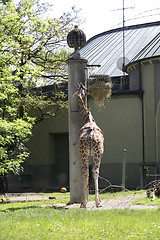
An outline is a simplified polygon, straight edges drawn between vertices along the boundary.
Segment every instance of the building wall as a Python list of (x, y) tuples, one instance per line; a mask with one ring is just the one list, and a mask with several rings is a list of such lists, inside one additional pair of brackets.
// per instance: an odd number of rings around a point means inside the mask
[[(160, 105), (160, 65), (159, 61), (153, 60), (148, 61), (143, 61), (135, 67), (130, 74), (131, 78), (134, 83), (134, 77), (137, 75), (142, 84), (140, 84), (144, 93), (143, 94), (143, 106), (142, 110), (143, 116), (144, 122), (143, 120), (144, 132), (144, 158), (142, 172), (144, 183), (141, 185), (144, 185), (156, 179), (156, 174), (160, 172), (160, 150), (159, 152), (160, 146)], [(140, 76), (137, 72), (141, 73), (141, 81)]]
[(156, 162), (159, 163), (160, 163), (160, 62), (155, 62), (154, 67), (155, 84), (155, 124), (156, 126), (155, 125), (156, 131)]
[[(100, 110), (93, 100), (89, 98), (88, 106), (92, 113), (98, 126), (103, 130), (105, 139), (104, 146), (105, 151), (102, 160), (100, 171), (100, 176), (108, 179), (111, 183), (120, 185), (122, 181), (122, 161), (124, 157), (123, 149), (127, 149), (126, 158), (127, 162), (126, 175), (126, 187), (137, 187), (141, 185), (141, 167), (144, 162), (149, 164), (151, 163), (160, 162), (160, 76), (160, 63), (156, 62), (154, 64), (146, 63), (141, 66), (142, 85), (143, 95), (143, 99), (137, 94), (113, 94), (111, 99), (105, 102), (105, 106)], [(29, 148), (31, 152), (31, 156), (25, 165), (25, 170), (21, 178), (17, 177), (11, 178), (9, 182), (10, 188), (22, 189), (24, 187), (41, 188), (52, 188), (69, 184), (68, 161), (68, 114), (66, 111), (61, 118), (56, 118), (44, 121), (34, 127), (33, 136), (29, 144)], [(130, 90), (137, 90), (139, 85), (139, 71), (138, 66), (130, 73), (131, 79), (136, 84), (130, 84)], [(107, 184), (104, 180), (100, 179), (100, 188), (104, 188)], [(144, 139), (143, 136), (143, 126), (144, 128)], [(143, 157), (143, 149), (144, 151), (144, 160)]]
[(139, 69), (137, 68), (135, 69), (133, 69), (135, 70), (131, 72), (129, 76), (129, 89), (132, 90), (139, 90), (140, 86), (139, 71)]
[(152, 64), (145, 64), (141, 67), (142, 73), (142, 88), (144, 91), (143, 99), (144, 105), (144, 127), (145, 141), (144, 148), (145, 162), (147, 163), (151, 162), (155, 162), (155, 145), (156, 147), (155, 139), (156, 141), (155, 134), (155, 93), (154, 74), (154, 65)]
[[(159, 127), (160, 129), (160, 113), (159, 109), (160, 103), (160, 63), (155, 61), (145, 61), (145, 62), (141, 64), (141, 85), (143, 92), (144, 90), (143, 97), (143, 103), (144, 125), (144, 163), (147, 164), (158, 162), (160, 162), (159, 152), (159, 148), (160, 132)], [(138, 66), (134, 68), (130, 74), (131, 82), (132, 82), (132, 86), (136, 86), (134, 84), (140, 82), (139, 69), (140, 65), (136, 65)], [(136, 79), (138, 79), (138, 82), (137, 81)]]
[[(105, 178), (109, 180), (111, 183), (120, 185), (122, 182), (122, 161), (124, 157), (124, 152), (122, 151), (126, 148), (127, 152), (126, 156), (127, 162), (126, 186), (131, 187), (135, 187), (140, 186), (140, 166), (143, 161), (143, 151), (142, 128), (142, 102), (138, 95), (121, 95), (115, 96), (114, 94), (108, 102), (106, 99), (104, 108), (100, 109), (96, 106), (93, 100), (89, 100), (89, 107), (95, 119), (98, 126), (103, 130), (105, 139), (104, 144), (104, 153), (100, 170), (100, 175)], [(100, 185), (104, 186), (106, 184), (104, 181), (100, 181)]]
[[(26, 189), (42, 189), (40, 190), (51, 188), (55, 188), (59, 186), (59, 185), (68, 184), (69, 180), (68, 181), (69, 176), (68, 171), (68, 161), (69, 163), (68, 154), (68, 114), (66, 110), (61, 116), (51, 119), (42, 121), (42, 122), (34, 126), (33, 131), (33, 135), (28, 145), (30, 153), (31, 153), (29, 159), (25, 162), (24, 167), (24, 171), (19, 178), (19, 176), (14, 176), (8, 179), (9, 181), (9, 191), (23, 191)], [(62, 163), (59, 163), (60, 158), (62, 158)], [(64, 165), (66, 169), (64, 171)]]
[[(101, 110), (97, 107), (93, 99), (89, 99), (88, 105), (99, 127), (103, 130), (105, 139), (104, 148), (105, 149), (100, 170), (100, 176), (108, 179), (111, 183), (120, 185), (122, 181), (122, 161), (124, 156), (123, 149), (127, 149), (126, 160), (127, 158), (126, 181), (126, 186), (131, 187), (136, 187), (140, 185), (140, 165), (143, 163), (142, 128), (141, 100), (138, 95), (113, 95), (109, 101), (105, 100), (105, 105)], [(66, 111), (62, 118), (56, 118), (44, 121), (34, 127), (33, 136), (29, 144), (29, 149), (31, 153), (29, 160), (25, 163), (25, 170), (21, 178), (17, 177), (11, 178), (9, 184), (10, 188), (22, 189), (26, 188), (41, 189), (57, 188), (64, 185), (67, 186), (69, 183), (69, 172), (68, 143), (68, 115)], [(100, 179), (100, 188), (106, 187), (106, 182)]]

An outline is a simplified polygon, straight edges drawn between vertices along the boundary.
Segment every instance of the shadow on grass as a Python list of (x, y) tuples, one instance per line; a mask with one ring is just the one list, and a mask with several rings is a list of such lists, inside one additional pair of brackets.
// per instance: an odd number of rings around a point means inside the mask
[(9, 210), (11, 212), (22, 210), (33, 209), (37, 209), (50, 208), (56, 210), (69, 210), (64, 206), (56, 206), (53, 204), (41, 204), (43, 205), (31, 206), (18, 207), (14, 207), (3, 209), (1, 210), (0, 208), (0, 213), (5, 213), (7, 212), (8, 214)]

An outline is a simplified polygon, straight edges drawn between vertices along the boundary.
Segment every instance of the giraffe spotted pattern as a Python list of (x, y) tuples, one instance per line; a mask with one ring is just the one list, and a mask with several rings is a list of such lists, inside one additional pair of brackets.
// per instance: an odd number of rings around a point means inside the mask
[(102, 130), (97, 126), (95, 121), (90, 111), (85, 107), (83, 99), (87, 94), (87, 90), (86, 89), (82, 83), (80, 83), (78, 87), (78, 92), (77, 90), (78, 96), (79, 104), (84, 124), (80, 130), (79, 135), (79, 146), (80, 156), (82, 164), (83, 178), (84, 185), (83, 194), (83, 199), (81, 205), (81, 207), (86, 207), (88, 196), (88, 190), (89, 168), (89, 163), (88, 158), (89, 156), (93, 157), (93, 161), (94, 163), (92, 171), (93, 172), (93, 176), (95, 183), (95, 197), (96, 207), (100, 206), (100, 200), (98, 190), (98, 181), (100, 164), (104, 149), (103, 146), (104, 138)]

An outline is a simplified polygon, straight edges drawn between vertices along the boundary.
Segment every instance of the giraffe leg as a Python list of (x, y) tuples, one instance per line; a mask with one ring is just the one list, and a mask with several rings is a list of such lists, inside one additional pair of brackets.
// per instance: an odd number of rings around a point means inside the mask
[(99, 171), (100, 164), (100, 160), (98, 159), (94, 159), (94, 166), (92, 170), (93, 174), (93, 176), (95, 184), (95, 199), (96, 207), (101, 207), (101, 203), (99, 195), (98, 186)]
[(83, 196), (80, 208), (86, 208), (88, 199), (88, 180), (89, 176), (86, 172), (86, 174), (83, 174)]
[(86, 156), (85, 160), (83, 157), (82, 162), (83, 178), (83, 195), (81, 204), (80, 208), (86, 208), (88, 199), (88, 186), (89, 174), (88, 159)]

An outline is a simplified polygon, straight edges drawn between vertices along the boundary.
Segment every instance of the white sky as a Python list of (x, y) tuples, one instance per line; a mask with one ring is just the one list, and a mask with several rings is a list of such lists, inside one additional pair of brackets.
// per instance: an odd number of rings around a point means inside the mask
[[(59, 17), (62, 13), (70, 11), (72, 6), (74, 6), (78, 9), (81, 9), (80, 13), (80, 17), (85, 18), (85, 23), (78, 27), (86, 33), (87, 40), (91, 37), (99, 33), (109, 30), (113, 28), (122, 27), (123, 11), (118, 9), (122, 9), (123, 4), (123, 0), (82, 0), (41, 0), (42, 2), (46, 1), (53, 4), (53, 10), (52, 12), (53, 16)], [(126, 21), (125, 25), (130, 25), (155, 21), (160, 21), (160, 0), (125, 0), (125, 8), (129, 8), (125, 10), (125, 21)]]

